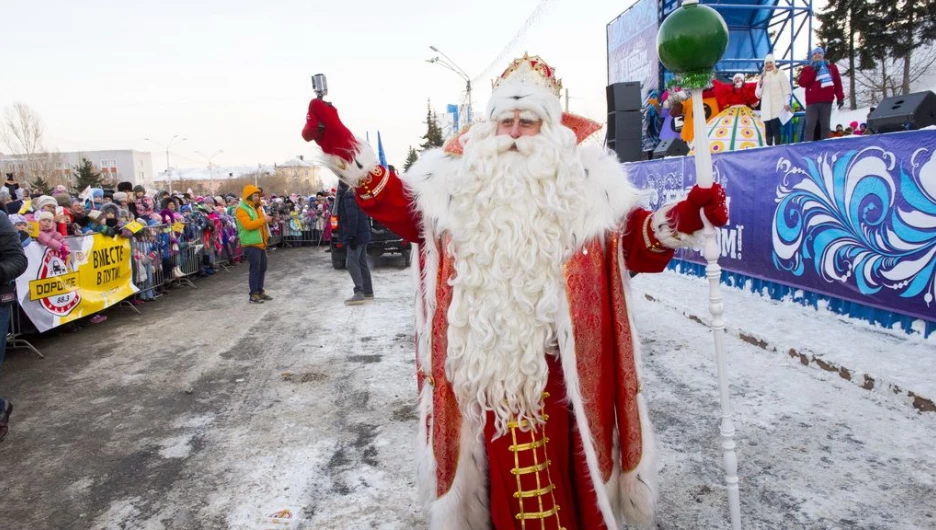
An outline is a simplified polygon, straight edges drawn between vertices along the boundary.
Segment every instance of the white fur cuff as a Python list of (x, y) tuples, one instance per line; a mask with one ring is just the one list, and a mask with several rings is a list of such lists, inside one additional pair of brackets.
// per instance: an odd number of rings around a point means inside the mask
[(685, 248), (701, 248), (702, 239), (702, 230), (698, 231), (692, 234), (687, 234), (679, 232), (670, 224), (668, 217), (669, 213), (675, 205), (675, 203), (663, 207), (652, 215), (651, 226), (655, 236), (662, 245), (672, 249)]
[(354, 154), (352, 160), (349, 162), (335, 155), (326, 155), (324, 160), (327, 166), (343, 181), (352, 187), (357, 187), (361, 180), (365, 178), (372, 169), (380, 164), (372, 148), (365, 142), (357, 139), (357, 149)]

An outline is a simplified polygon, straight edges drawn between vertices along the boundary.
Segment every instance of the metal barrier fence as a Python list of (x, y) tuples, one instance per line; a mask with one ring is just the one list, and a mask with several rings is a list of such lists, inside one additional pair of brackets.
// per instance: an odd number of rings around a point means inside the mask
[(283, 220), (279, 220), (277, 224), (282, 235), (282, 246), (287, 247), (314, 246), (328, 244), (324, 237), (324, 230), (316, 229), (314, 223), (303, 222), (298, 218), (290, 218)]
[[(160, 297), (171, 287), (187, 286), (197, 288), (191, 278), (213, 274), (219, 270), (230, 271), (231, 267), (243, 261), (243, 250), (235, 230), (222, 222), (209, 219), (207, 223), (185, 222), (182, 231), (174, 230), (172, 225), (156, 224), (145, 226), (130, 238), (132, 280), (139, 293), (119, 304), (140, 313), (136, 306), (145, 301), (153, 301)], [(294, 224), (290, 231), (289, 220), (276, 219), (269, 225), (268, 250), (273, 251), (280, 247), (313, 246), (326, 243), (322, 238), (321, 231), (300, 229)], [(8, 333), (8, 349), (27, 348), (42, 358), (42, 353), (23, 337), (32, 332), (24, 330), (22, 321), (26, 316), (17, 305), (11, 309), (11, 324)], [(25, 327), (32, 329), (31, 323)]]

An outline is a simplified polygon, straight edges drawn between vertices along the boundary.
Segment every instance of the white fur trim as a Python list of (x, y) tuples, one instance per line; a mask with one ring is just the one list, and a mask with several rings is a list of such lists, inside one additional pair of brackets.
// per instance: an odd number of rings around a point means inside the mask
[(424, 153), (419, 159), (401, 178), (413, 196), (416, 210), (422, 213), (424, 228), (427, 232), (423, 237), (428, 241), (435, 241), (427, 238), (429, 230), (434, 233), (439, 233), (437, 221), (445, 217), (451, 197), (448, 190), (448, 179), (455, 174), (458, 159), (440, 149), (434, 149)]
[[(632, 209), (640, 204), (642, 197), (638, 190), (629, 182), (627, 175), (614, 153), (596, 145), (582, 144), (575, 149), (578, 159), (585, 169), (584, 202), (585, 208), (578, 212), (572, 212), (568, 220), (577, 248), (594, 237), (601, 237), (624, 219)], [(424, 225), (438, 231), (443, 228), (454, 231), (459, 229), (448, 216), (448, 205), (451, 198), (448, 180), (456, 171), (456, 164), (461, 160), (439, 150), (433, 150), (425, 153), (402, 178), (414, 197), (416, 209), (422, 213)]]
[(353, 155), (352, 159), (349, 163), (340, 157), (333, 155), (324, 155), (324, 161), (329, 168), (343, 181), (352, 187), (356, 187), (365, 176), (380, 163), (371, 146), (359, 138), (357, 140), (357, 148)]
[(511, 76), (495, 89), (489, 102), (485, 116), (487, 120), (494, 120), (506, 112), (517, 110), (533, 112), (541, 119), (557, 126), (561, 124), (562, 114), (562, 108), (559, 98), (549, 89), (539, 84), (532, 82), (532, 79), (522, 76)]
[(587, 420), (585, 409), (584, 399), (581, 394), (580, 385), (576, 363), (574, 331), (571, 319), (571, 310), (565, 289), (561, 289), (556, 327), (559, 349), (567, 396), (572, 407), (573, 417), (583, 441), (583, 448), (588, 469), (588, 474), (596, 494), (599, 509), (602, 514), (606, 526), (610, 529), (618, 528), (612, 504), (605, 485), (601, 481), (601, 477), (595, 445)]
[[(647, 528), (652, 525), (655, 515), (655, 506), (659, 491), (658, 464), (658, 452), (645, 398), (641, 392), (637, 394), (638, 412), (640, 416), (642, 449), (641, 461), (636, 468), (619, 476), (619, 487), (616, 492), (620, 510), (626, 522), (639, 528)], [(631, 332), (634, 361), (638, 382), (642, 380), (642, 354), (640, 342), (633, 317), (632, 306), (627, 304), (628, 318)], [(631, 299), (630, 276), (626, 270), (623, 251), (613, 258), (618, 260), (623, 282), (625, 299)]]
[(702, 231), (700, 230), (692, 234), (681, 233), (675, 230), (671, 225), (668, 218), (669, 212), (677, 205), (674, 203), (663, 207), (652, 215), (651, 222), (651, 227), (657, 240), (664, 246), (672, 249), (685, 248), (700, 248), (702, 237)]
[(429, 509), (429, 530), (490, 530), (490, 514), (487, 484), (487, 459), (482, 434), (479, 426), (471, 424), (467, 417), (462, 420), (458, 468), (452, 485), (447, 493), (430, 504)]

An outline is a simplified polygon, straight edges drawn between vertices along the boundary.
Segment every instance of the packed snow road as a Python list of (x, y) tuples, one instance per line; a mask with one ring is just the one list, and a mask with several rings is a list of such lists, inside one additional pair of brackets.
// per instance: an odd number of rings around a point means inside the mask
[[(109, 321), (78, 333), (52, 336), (36, 341), (47, 358), (41, 361), (25, 350), (9, 351), (0, 380), (0, 391), (16, 403), (9, 436), (0, 445), (0, 527), (14, 529), (274, 529), (263, 518), (286, 508), (314, 529), (424, 529), (415, 491), (413, 441), (416, 432), (411, 277), (393, 259), (379, 260), (374, 275), (376, 302), (349, 308), (341, 303), (350, 292), (348, 273), (331, 269), (329, 255), (316, 248), (280, 249), (271, 255), (267, 286), (275, 300), (259, 306), (246, 303), (246, 265), (198, 282), (198, 289), (180, 289), (143, 308), (141, 317), (125, 309), (112, 309)], [(936, 529), (936, 417), (775, 352), (728, 337), (744, 525), (748, 529)], [(727, 509), (718, 432), (718, 404), (710, 337), (705, 327), (652, 296), (675, 278), (641, 275), (634, 279), (632, 302), (644, 345), (644, 384), (662, 453), (662, 488), (657, 529), (727, 529)], [(851, 324), (841, 321), (827, 334), (855, 341)], [(761, 310), (770, 319), (770, 306), (753, 301), (744, 310)], [(704, 287), (686, 296), (706, 297)]]

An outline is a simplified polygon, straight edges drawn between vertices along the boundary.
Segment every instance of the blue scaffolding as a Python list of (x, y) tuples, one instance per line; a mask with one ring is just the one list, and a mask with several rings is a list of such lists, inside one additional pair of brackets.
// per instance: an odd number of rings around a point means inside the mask
[[(769, 52), (774, 55), (778, 68), (787, 69), (792, 83), (795, 68), (808, 62), (813, 36), (813, 11), (812, 0), (700, 0), (701, 4), (714, 8), (725, 20), (729, 30), (729, 45), (723, 58), (716, 66), (716, 76), (730, 78), (734, 73), (755, 74), (761, 72), (763, 59)], [(681, 4), (678, 0), (658, 0), (660, 23)], [(660, 73), (661, 87), (674, 76), (661, 65)]]

